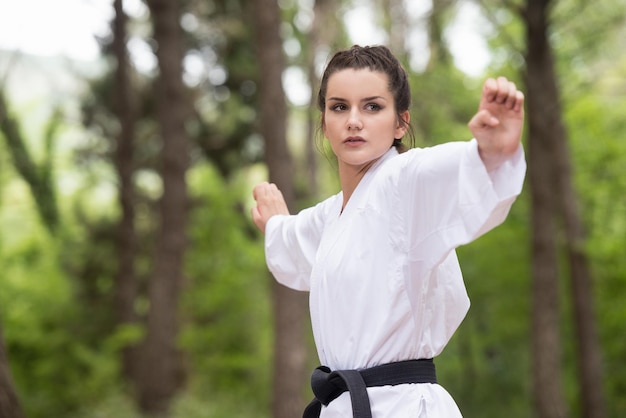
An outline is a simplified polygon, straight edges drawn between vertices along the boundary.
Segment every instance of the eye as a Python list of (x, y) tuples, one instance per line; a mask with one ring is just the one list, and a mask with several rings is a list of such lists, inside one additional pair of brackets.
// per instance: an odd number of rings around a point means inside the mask
[(347, 107), (345, 104), (341, 103), (338, 103), (331, 106), (330, 105), (330, 110), (333, 111), (343, 111), (347, 109)]
[(383, 107), (377, 103), (368, 103), (367, 105), (366, 103), (365, 109), (369, 111), (377, 111), (382, 110)]

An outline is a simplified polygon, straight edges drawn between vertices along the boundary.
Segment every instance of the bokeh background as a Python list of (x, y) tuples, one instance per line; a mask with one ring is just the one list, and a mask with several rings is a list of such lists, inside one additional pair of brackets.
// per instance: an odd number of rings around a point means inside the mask
[(257, 181), (272, 180), (281, 187), (293, 213), (339, 191), (333, 159), (318, 132), (319, 115), (313, 104), (320, 74), (333, 51), (355, 44), (387, 44), (410, 71), (413, 94), (412, 121), (419, 148), (470, 137), (466, 125), (476, 109), (483, 79), (502, 74), (515, 81), (527, 95), (525, 145), (529, 164), (526, 187), (503, 226), (458, 251), (473, 308), (437, 364), (440, 382), (454, 397), (466, 417), (621, 417), (626, 415), (626, 303), (626, 3), (622, 0), (434, 0), (430, 1), (390, 0), (0, 0), (0, 418), (164, 417), (183, 418), (261, 417), (294, 418), (311, 397), (307, 376), (317, 363), (308, 321), (307, 296), (276, 286), (263, 261), (263, 237), (250, 222), (251, 190)]

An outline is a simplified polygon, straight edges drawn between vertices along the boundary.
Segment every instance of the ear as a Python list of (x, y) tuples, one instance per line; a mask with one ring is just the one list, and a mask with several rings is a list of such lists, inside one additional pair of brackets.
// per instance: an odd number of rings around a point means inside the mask
[(399, 119), (395, 130), (395, 134), (394, 138), (402, 138), (406, 133), (408, 129), (408, 125), (410, 121), (410, 113), (408, 110), (401, 113), (400, 117), (404, 123), (402, 123)]

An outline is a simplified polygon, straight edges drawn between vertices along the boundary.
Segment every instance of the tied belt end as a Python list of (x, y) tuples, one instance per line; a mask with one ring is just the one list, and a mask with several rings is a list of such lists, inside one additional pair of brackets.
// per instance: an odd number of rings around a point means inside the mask
[(319, 418), (322, 405), (326, 406), (344, 392), (349, 390), (354, 418), (372, 418), (371, 408), (367, 391), (367, 387), (416, 383), (437, 383), (436, 371), (433, 359), (417, 359), (385, 364), (362, 370), (345, 370), (331, 371), (327, 366), (321, 366), (315, 369), (311, 377), (311, 384), (315, 397), (304, 411), (303, 418)]

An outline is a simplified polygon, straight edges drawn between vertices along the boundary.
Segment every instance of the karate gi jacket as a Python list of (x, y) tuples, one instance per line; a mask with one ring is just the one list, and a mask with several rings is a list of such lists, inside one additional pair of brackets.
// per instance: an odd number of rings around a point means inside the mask
[[(403, 360), (435, 357), (440, 354), (467, 313), (470, 304), (455, 251), (458, 246), (468, 243), (504, 221), (514, 200), (521, 191), (526, 168), (522, 145), (513, 157), (493, 172), (488, 173), (478, 153), (477, 141), (464, 142), (453, 142), (422, 149), (413, 149), (399, 155), (393, 147), (367, 171), (342, 211), (343, 197), (341, 192), (295, 215), (277, 215), (270, 218), (266, 226), (265, 249), (268, 268), (280, 283), (293, 289), (310, 292), (309, 300), (313, 332), (320, 362), (332, 370), (360, 369)], [(452, 418), (462, 416), (452, 397), (439, 384), (402, 384), (404, 385), (367, 388), (374, 418)], [(322, 409), (321, 418), (352, 418), (350, 394), (346, 392)]]

